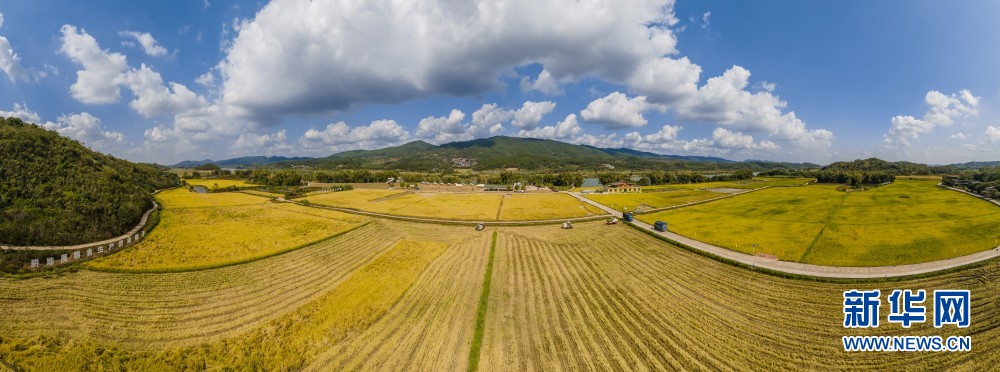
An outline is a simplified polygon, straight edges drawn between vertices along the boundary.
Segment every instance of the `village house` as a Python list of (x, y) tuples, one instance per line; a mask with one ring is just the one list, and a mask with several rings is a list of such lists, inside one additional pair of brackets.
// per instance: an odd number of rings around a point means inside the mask
[(620, 181), (611, 183), (603, 188), (601, 192), (610, 193), (618, 193), (637, 192), (641, 192), (641, 188), (637, 185), (622, 181)]

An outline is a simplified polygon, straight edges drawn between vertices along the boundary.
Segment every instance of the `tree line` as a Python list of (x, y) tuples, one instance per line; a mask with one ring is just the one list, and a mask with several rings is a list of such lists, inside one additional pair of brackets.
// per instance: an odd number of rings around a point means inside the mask
[(993, 167), (991, 168), (983, 168), (976, 172), (968, 172), (957, 175), (947, 175), (942, 177), (942, 184), (947, 186), (966, 189), (966, 190), (983, 196), (992, 199), (1000, 200), (1000, 167)]

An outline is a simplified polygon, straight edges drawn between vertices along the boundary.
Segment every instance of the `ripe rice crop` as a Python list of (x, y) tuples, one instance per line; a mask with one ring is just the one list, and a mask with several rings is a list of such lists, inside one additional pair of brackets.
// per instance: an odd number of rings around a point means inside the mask
[[(350, 274), (404, 238), (380, 225), (373, 223), (321, 243), (263, 260), (211, 270), (153, 274), (82, 271), (57, 277), (19, 280), (0, 277), (0, 308), (4, 309), (4, 321), (0, 323), (0, 349), (13, 345), (2, 342), (15, 338), (19, 340), (70, 338), (79, 342), (91, 342), (108, 347), (148, 350), (189, 346), (239, 335), (315, 300)], [(42, 350), (27, 350), (27, 354), (46, 353)], [(0, 359), (10, 361), (9, 355), (0, 354)]]
[(156, 194), (156, 198), (164, 207), (173, 209), (182, 208), (215, 207), (257, 204), (263, 204), (269, 201), (267, 198), (241, 193), (230, 192), (224, 193), (200, 193), (189, 191), (184, 188), (177, 188)]
[[(588, 222), (566, 231), (555, 226), (499, 227), (479, 364), (479, 370), (749, 369), (760, 370), (956, 369), (985, 370), (1000, 364), (1000, 291), (997, 287), (1000, 261), (929, 278), (869, 283), (822, 283), (776, 277), (723, 264), (669, 245), (627, 226)], [(244, 264), (203, 271), (159, 274), (112, 273), (83, 270), (51, 278), (15, 279), (0, 277), (0, 306), (5, 312), (0, 327), (0, 359), (9, 367), (31, 370), (223, 370), (466, 370), (492, 234), (464, 227), (377, 220), (351, 232), (293, 252)], [(903, 329), (894, 323), (867, 330), (843, 328), (842, 291), (855, 288), (868, 289), (967, 289), (972, 293), (973, 322), (969, 328), (934, 328), (932, 322), (915, 324), (903, 334), (972, 336), (973, 351), (960, 353), (844, 353), (840, 341), (843, 335), (898, 335)]]
[[(324, 211), (296, 205), (267, 203), (251, 205), (199, 208), (168, 208), (162, 211), (159, 224), (141, 243), (114, 254), (98, 258), (85, 264), (90, 268), (108, 270), (141, 271), (171, 271), (197, 269), (243, 262), (271, 255), (331, 236), (358, 225), (363, 221), (360, 217), (333, 211)], [(207, 195), (228, 195), (224, 194), (202, 194)]]
[(781, 260), (836, 266), (880, 266), (925, 262), (966, 255), (995, 247), (1000, 236), (1000, 210), (997, 206), (970, 196), (937, 187), (934, 180), (911, 180), (901, 179), (892, 184), (860, 192), (839, 192), (834, 185), (816, 185), (794, 188), (773, 188), (718, 201), (637, 217), (648, 224), (658, 220), (666, 221), (673, 232), (712, 244), (746, 253), (758, 252), (774, 254)]
[(185, 179), (186, 183), (193, 186), (197, 185), (200, 186), (204, 186), (211, 189), (216, 187), (221, 188), (232, 186), (240, 187), (255, 186), (260, 186), (245, 182), (244, 180), (224, 179)]
[[(625, 225), (605, 226), (599, 223), (580, 223), (571, 231), (546, 226), (499, 229), (493, 278), (479, 369), (484, 371), (531, 370), (850, 370), (949, 369), (978, 370), (991, 369), (1000, 363), (1000, 313), (997, 271), (1000, 261), (993, 261), (987, 266), (926, 279), (866, 284), (831, 284), (779, 278), (723, 264), (661, 243)], [(896, 288), (927, 289), (970, 289), (972, 296), (973, 321), (971, 327), (934, 329), (932, 321), (916, 324), (902, 333), (908, 335), (972, 335), (973, 351), (960, 353), (844, 353), (841, 335), (898, 335), (904, 330), (897, 324), (885, 324), (885, 307), (880, 329), (843, 329), (843, 291), (855, 288), (881, 288), (883, 295)]]
[(584, 196), (589, 199), (618, 210), (626, 210), (633, 211), (641, 206), (647, 209), (661, 208), (720, 197), (725, 195), (709, 191), (697, 190), (681, 190), (675, 189), (668, 191), (662, 191), (634, 193), (588, 194)]
[(443, 193), (376, 190), (352, 190), (348, 191), (324, 193), (296, 199), (300, 201), (307, 200), (313, 204), (341, 207), (373, 212), (404, 216), (459, 220), (479, 220), (483, 221), (506, 220), (513, 221), (583, 217), (603, 214), (599, 209), (580, 202), (571, 196), (563, 194), (535, 193)]
[(499, 216), (499, 220), (532, 220), (595, 216), (605, 214), (602, 210), (589, 204), (582, 202), (570, 195), (557, 193), (535, 194), (523, 194), (513, 193), (504, 195)]
[(370, 202), (384, 198), (389, 198), (395, 195), (402, 195), (406, 191), (390, 190), (355, 189), (347, 191), (322, 193), (304, 198), (297, 199), (300, 201), (307, 200), (311, 203), (347, 208), (360, 209), (364, 209)]
[(470, 193), (466, 194), (454, 193), (410, 193), (405, 195), (369, 204), (380, 212), (407, 216), (467, 220), (496, 220), (500, 206), (502, 194), (482, 194)]
[[(470, 229), (417, 224), (376, 222), (344, 235), (291, 253), (242, 265), (206, 271), (149, 275), (82, 271), (71, 278), (16, 280), (0, 278), (0, 302), (11, 316), (0, 327), (0, 359), (29, 369), (69, 370), (96, 366), (149, 370), (180, 369), (299, 369), (311, 363), (325, 371), (334, 366), (369, 369), (379, 366), (423, 366), (427, 368), (464, 369), (483, 273), (489, 236)], [(61, 304), (53, 311), (39, 312), (30, 304)], [(113, 353), (101, 351), (124, 346)]]

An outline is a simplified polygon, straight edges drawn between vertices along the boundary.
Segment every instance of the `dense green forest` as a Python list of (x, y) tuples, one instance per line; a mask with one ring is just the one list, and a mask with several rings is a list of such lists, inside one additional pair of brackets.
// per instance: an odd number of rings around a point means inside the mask
[(930, 166), (923, 164), (902, 161), (896, 162), (891, 162), (876, 158), (870, 158), (844, 162), (838, 162), (832, 163), (822, 168), (823, 171), (836, 172), (882, 172), (894, 175), (929, 175), (934, 174)]
[(152, 206), (152, 191), (177, 185), (179, 179), (164, 168), (154, 165), (133, 163), (90, 150), (80, 143), (16, 118), (0, 118), (0, 245), (72, 245), (107, 239), (123, 234), (136, 225), (144, 212)]
[(943, 176), (942, 183), (948, 186), (963, 188), (969, 191), (992, 199), (996, 199), (1000, 200), (1000, 167), (983, 167), (980, 171), (972, 173), (968, 172), (955, 176)]

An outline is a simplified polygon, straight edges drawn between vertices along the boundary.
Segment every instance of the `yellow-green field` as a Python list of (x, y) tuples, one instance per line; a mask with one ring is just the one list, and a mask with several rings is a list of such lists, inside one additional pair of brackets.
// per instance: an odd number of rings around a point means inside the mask
[(893, 184), (861, 192), (838, 192), (835, 185), (815, 185), (791, 188), (773, 188), (714, 202), (637, 217), (648, 224), (658, 220), (666, 221), (673, 232), (709, 243), (746, 253), (756, 252), (773, 254), (782, 260), (833, 266), (881, 266), (925, 262), (966, 255), (995, 247), (1000, 236), (1000, 207), (970, 196), (936, 187), (936, 181), (899, 179)]
[(258, 186), (260, 185), (249, 184), (243, 180), (223, 179), (184, 179), (188, 184), (193, 186), (197, 185), (200, 186), (204, 186), (208, 188), (222, 188), (232, 186), (242, 187), (251, 186)]
[(177, 188), (159, 193), (156, 196), (157, 200), (166, 208), (174, 209), (183, 208), (193, 208), (216, 207), (262, 204), (269, 202), (267, 198), (241, 193), (200, 193), (189, 191), (184, 188)]
[(493, 221), (497, 220), (514, 221), (584, 217), (604, 214), (597, 208), (585, 205), (575, 198), (566, 194), (546, 193), (439, 193), (382, 190), (352, 190), (348, 191), (317, 194), (298, 199), (300, 201), (307, 200), (313, 204), (341, 207), (395, 215), (444, 219)]
[(637, 208), (641, 207), (646, 210), (650, 209), (667, 207), (725, 196), (725, 194), (701, 190), (690, 190), (675, 189), (667, 191), (658, 191), (635, 193), (586, 194), (585, 197), (589, 199), (618, 210), (626, 210), (633, 211)]
[(158, 197), (167, 207), (161, 212), (159, 224), (144, 241), (121, 252), (89, 261), (86, 265), (93, 268), (132, 271), (176, 271), (218, 266), (247, 261), (274, 254), (325, 238), (361, 224), (364, 219), (355, 215), (283, 203), (273, 203), (264, 198), (238, 193), (222, 193), (200, 194), (179, 189), (161, 193)]
[[(627, 226), (589, 222), (567, 231), (554, 226), (498, 227), (479, 361), (478, 370), (743, 370), (942, 370), (989, 370), (1000, 363), (1000, 283), (996, 276), (1000, 261), (991, 261), (980, 267), (929, 278), (879, 283), (822, 283), (781, 278), (726, 265), (674, 247)], [(462, 227), (377, 220), (343, 235), (298, 250), (244, 264), (203, 271), (153, 274), (78, 271), (48, 278), (15, 279), (0, 277), (0, 306), (5, 316), (0, 324), (0, 360), (4, 368), (32, 370), (467, 370), (491, 243), (491, 232)], [(915, 336), (948, 335), (973, 337), (972, 351), (957, 353), (844, 353), (840, 337), (847, 335), (899, 335), (903, 329), (894, 323), (870, 329), (843, 329), (843, 291), (856, 288), (890, 290), (897, 288), (971, 290), (973, 319), (969, 328), (933, 328), (933, 322), (917, 323), (902, 334)]]
[(662, 186), (649, 186), (644, 188), (663, 188), (661, 187), (688, 189), (711, 189), (715, 188), (726, 189), (754, 189), (769, 186), (773, 187), (784, 186), (801, 186), (809, 182), (816, 181), (812, 178), (773, 177), (758, 177), (748, 180), (717, 182), (710, 182), (686, 184), (673, 184)]
[(554, 219), (576, 217), (582, 217), (605, 214), (600, 209), (580, 201), (574, 197), (566, 194), (553, 193), (549, 194), (515, 194), (504, 195), (500, 210), (499, 219), (512, 221), (542, 219)]
[(308, 200), (310, 203), (356, 209), (364, 209), (364, 207), (374, 204), (378, 201), (397, 195), (402, 196), (406, 191), (392, 190), (355, 189), (348, 191), (322, 193), (308, 197), (298, 199), (299, 201)]

